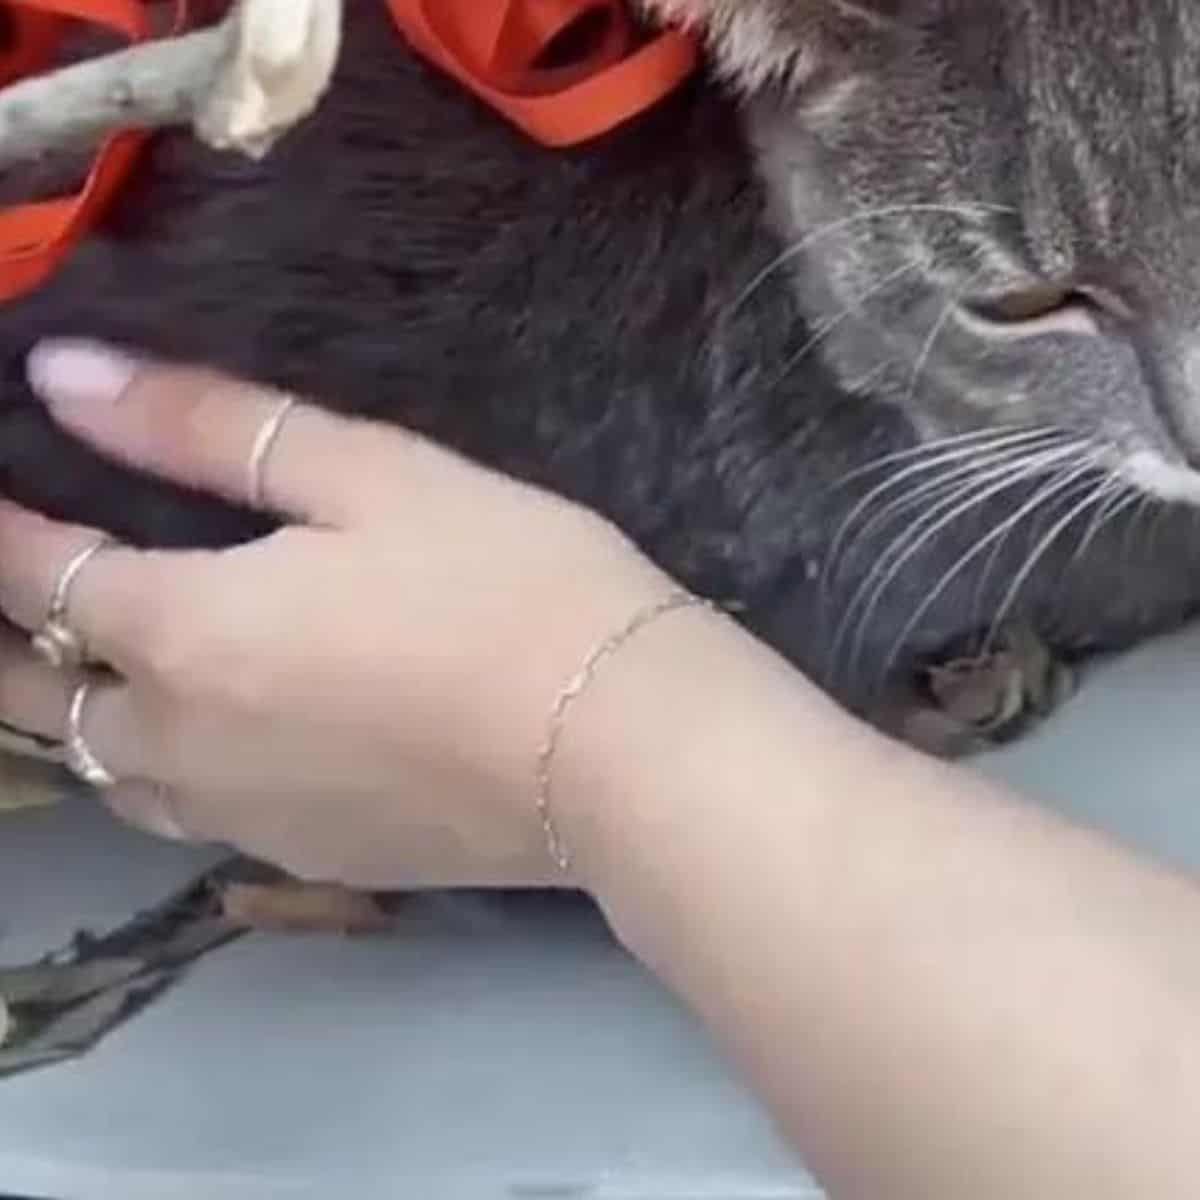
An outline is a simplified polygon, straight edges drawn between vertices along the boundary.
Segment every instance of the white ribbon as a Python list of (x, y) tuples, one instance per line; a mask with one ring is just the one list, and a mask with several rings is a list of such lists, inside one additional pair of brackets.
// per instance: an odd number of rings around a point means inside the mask
[(343, 0), (242, 0), (232, 15), (233, 31), (229, 55), (195, 120), (196, 135), (216, 149), (234, 149), (256, 158), (264, 156), (283, 133), (312, 113), (329, 85), (340, 51)]

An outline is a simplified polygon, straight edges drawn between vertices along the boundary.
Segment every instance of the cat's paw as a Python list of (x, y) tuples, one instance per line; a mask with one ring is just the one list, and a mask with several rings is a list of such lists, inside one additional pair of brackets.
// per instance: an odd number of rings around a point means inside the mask
[(1026, 626), (1003, 627), (986, 652), (953, 656), (920, 665), (909, 683), (891, 696), (877, 715), (877, 724), (918, 748), (941, 757), (957, 758), (1012, 740), (1057, 709), (1075, 690), (1074, 672), (1054, 654), (1038, 636)]

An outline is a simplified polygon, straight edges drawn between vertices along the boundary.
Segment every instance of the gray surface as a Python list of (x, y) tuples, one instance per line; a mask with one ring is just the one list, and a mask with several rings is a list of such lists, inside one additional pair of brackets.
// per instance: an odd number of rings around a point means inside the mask
[[(613, 947), (588, 911), (521, 900), (492, 906), (464, 898), (427, 897), (412, 903), (399, 936), (384, 943), (259, 937), (237, 944), (196, 968), (187, 983), (81, 1062), (0, 1084), (0, 1189), (75, 1200), (418, 1197), (428, 1200), (499, 1196), (742, 1200), (817, 1196), (814, 1186), (685, 1016)], [(1200, 663), (1200, 631), (1153, 646), (1106, 668), (1050, 728), (986, 765), (1057, 807), (1113, 829), (1179, 861), (1200, 863), (1200, 813), (1193, 801)], [(117, 828), (86, 802), (6, 820), (0, 847), (0, 959), (17, 961), (69, 937), (82, 915), (101, 928), (160, 898), (201, 864), (197, 856)]]

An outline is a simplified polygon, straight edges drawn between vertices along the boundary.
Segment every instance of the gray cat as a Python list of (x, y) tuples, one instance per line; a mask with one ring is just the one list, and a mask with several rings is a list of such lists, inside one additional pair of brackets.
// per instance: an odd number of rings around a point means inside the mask
[(603, 142), (567, 154), (536, 148), (404, 49), (380, 3), (355, 4), (338, 82), (321, 110), (260, 165), (213, 155), (182, 136), (163, 137), (106, 227), (47, 285), (0, 316), (9, 377), (0, 417), (0, 490), (55, 515), (98, 523), (136, 544), (219, 545), (260, 534), (262, 519), (105, 464), (51, 427), (23, 384), (23, 356), (35, 338), (54, 332), (106, 336), (158, 354), (201, 360), (302, 391), (336, 407), (401, 423), (605, 511), (679, 579), (720, 600), (852, 709), (920, 743), (951, 752), (1016, 731), (1063, 694), (1058, 662), (1125, 645), (1184, 620), (1200, 602), (1200, 333), (1200, 9), (1188, 0), (904, 0), (818, 5), (809, 0), (659, 0), (667, 14), (709, 20), (715, 72)]

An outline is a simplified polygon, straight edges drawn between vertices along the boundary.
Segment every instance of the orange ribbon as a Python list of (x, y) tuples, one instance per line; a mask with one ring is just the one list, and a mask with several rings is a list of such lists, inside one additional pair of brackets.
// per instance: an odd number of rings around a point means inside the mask
[(659, 102), (695, 69), (699, 55), (693, 39), (672, 30), (641, 41), (622, 0), (388, 0), (394, 17), (413, 47), (535, 140), (550, 147), (566, 147), (600, 136)]
[[(641, 39), (622, 0), (388, 0), (395, 20), (413, 47), (538, 142), (554, 148), (574, 145), (605, 133), (660, 101), (692, 72), (699, 56), (693, 40), (675, 31)], [(130, 129), (109, 137), (103, 144), (80, 191), (70, 196), (0, 208), (0, 302), (13, 299), (41, 284), (100, 219), (128, 177), (148, 135)], [(71, 19), (96, 24), (137, 43), (151, 35), (143, 0), (8, 0), (12, 41), (0, 58), (0, 86), (47, 68)], [(187, 0), (177, 0), (177, 28), (186, 22)]]

